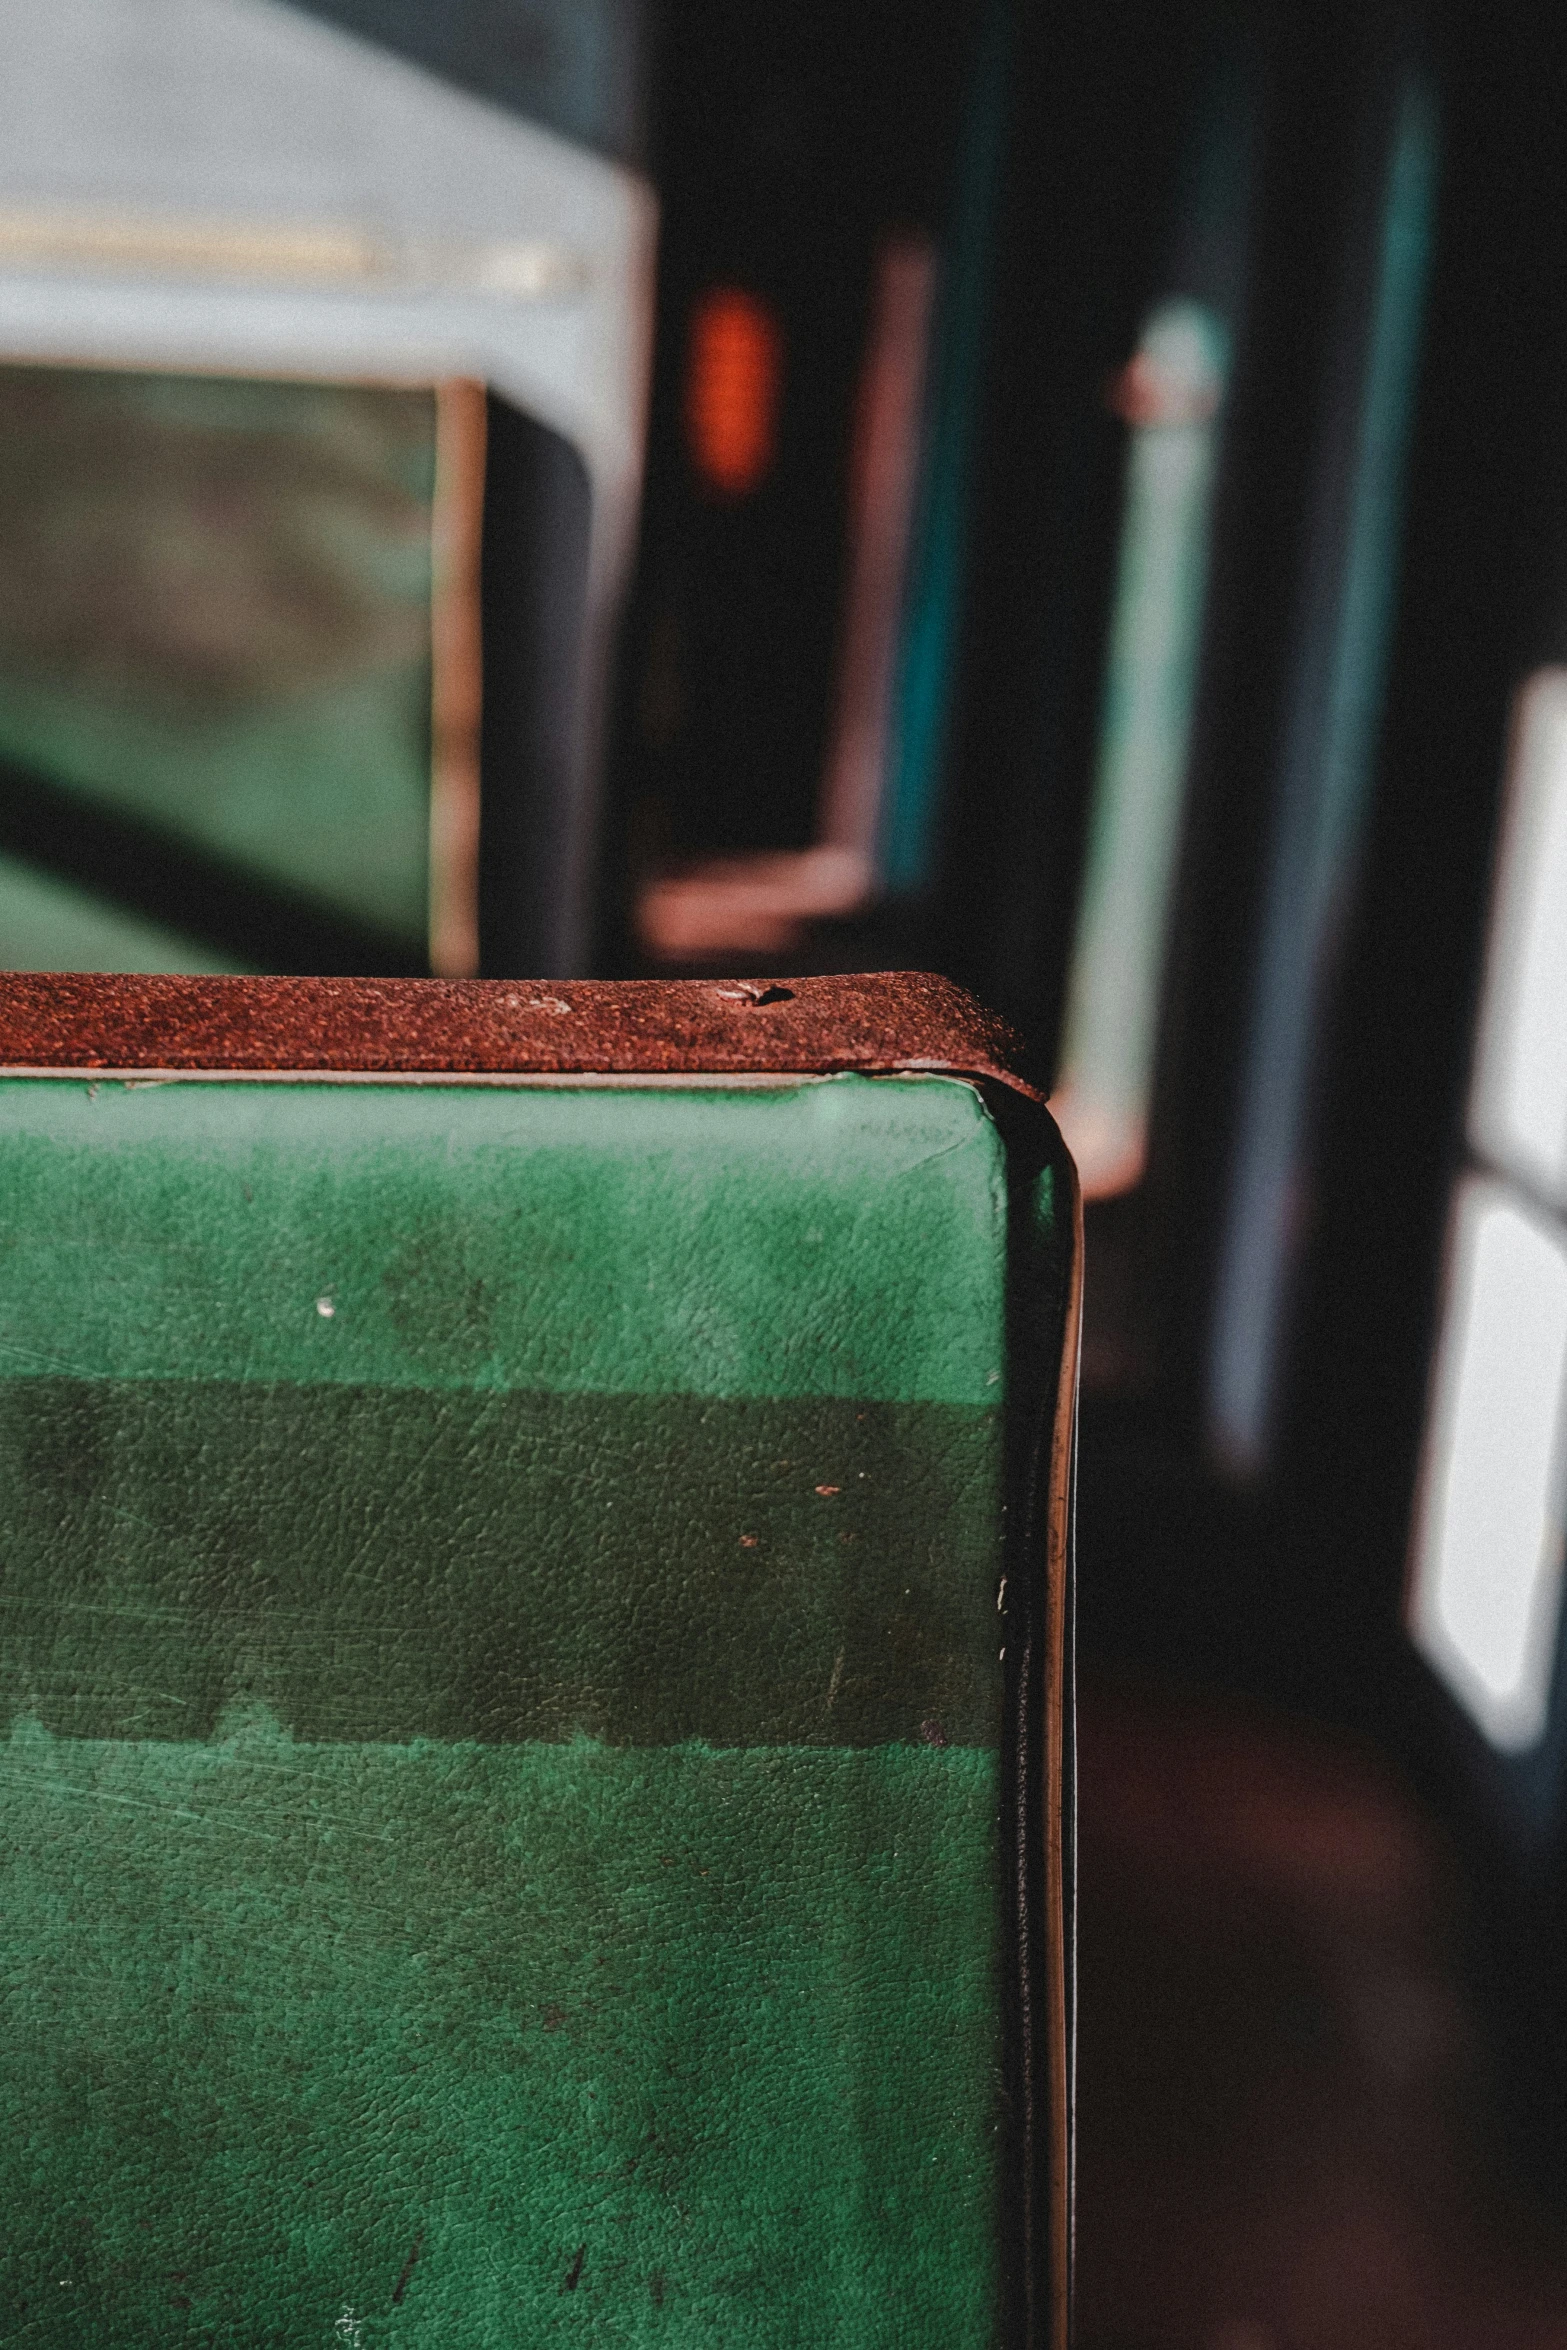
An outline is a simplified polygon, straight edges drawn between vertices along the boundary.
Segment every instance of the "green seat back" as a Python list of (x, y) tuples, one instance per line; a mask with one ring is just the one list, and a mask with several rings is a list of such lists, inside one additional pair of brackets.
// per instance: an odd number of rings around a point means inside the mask
[[(643, 997), (636, 1069), (498, 1069), (481, 1033), (505, 992), (267, 985), (31, 981), (0, 1014), (0, 1478), (0, 1934), (0, 2190), (10, 2322), (36, 2345), (679, 2345), (987, 2348), (1060, 2307), (1064, 2176), (1059, 1782), (1063, 1421), (1073, 1252), (1070, 1174), (1042, 1114), (1006, 1085), (933, 1069), (812, 1071), (832, 1026), (832, 985), (816, 982), (808, 1047), (746, 997), (702, 998), (763, 1067), (673, 1067), (725, 1058)], [(511, 1002), (511, 1061), (559, 1059), (574, 1012), (608, 1034), (614, 990)], [(451, 1068), (397, 1067), (432, 1024)]]

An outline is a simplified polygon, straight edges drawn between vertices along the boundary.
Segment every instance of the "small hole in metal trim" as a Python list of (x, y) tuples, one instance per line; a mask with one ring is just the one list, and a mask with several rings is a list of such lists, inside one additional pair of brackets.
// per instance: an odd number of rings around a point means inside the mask
[(762, 987), (740, 986), (715, 990), (722, 1000), (753, 1006), (765, 1006), (794, 1000), (794, 991), (786, 986), (772, 984)]

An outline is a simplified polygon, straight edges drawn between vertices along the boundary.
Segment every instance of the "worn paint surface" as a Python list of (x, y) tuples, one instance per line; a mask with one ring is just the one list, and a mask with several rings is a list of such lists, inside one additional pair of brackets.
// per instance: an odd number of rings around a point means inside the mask
[(732, 1093), (16, 1081), (0, 1087), (0, 2157), (5, 2340), (44, 2344), (626, 2343), (987, 2345), (999, 2312), (1001, 1670), (997, 1657), (1005, 1203), (1000, 1142), (972, 1088), (945, 1080), (844, 1080)]

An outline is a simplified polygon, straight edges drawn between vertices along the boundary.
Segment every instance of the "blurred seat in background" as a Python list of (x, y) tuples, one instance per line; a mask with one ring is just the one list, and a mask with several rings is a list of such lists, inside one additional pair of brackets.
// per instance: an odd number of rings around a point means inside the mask
[(0, 8), (0, 962), (23, 965), (391, 972), (580, 969), (590, 948), (602, 730), (612, 633), (635, 528), (651, 289), (653, 197), (642, 172), (643, 51), (635, 6), (518, 7), (508, 43), (506, 10), (294, 10), (262, 0), (75, 0), (47, 12)]

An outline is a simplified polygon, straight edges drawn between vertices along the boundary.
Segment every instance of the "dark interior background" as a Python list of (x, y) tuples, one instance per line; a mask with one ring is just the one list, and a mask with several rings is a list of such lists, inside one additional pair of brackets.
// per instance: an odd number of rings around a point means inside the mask
[[(847, 426), (877, 239), (912, 224), (977, 288), (957, 624), (948, 644), (933, 856), (918, 885), (804, 930), (777, 969), (930, 964), (1007, 1010), (1047, 1063), (1057, 1054), (1087, 839), (1131, 437), (1115, 391), (1160, 295), (1195, 288), (1231, 325), (1171, 926), (1162, 960), (1147, 1167), (1130, 1191), (1090, 1204), (1078, 1542), (1083, 1690), (1079, 2339), (1090, 2345), (1286, 2346), (1567, 2340), (1567, 1950), (1558, 1733), (1524, 1764), (1499, 1759), (1415, 1656), (1400, 1619), (1450, 1185), (1458, 1163), (1509, 709), (1522, 677), (1562, 655), (1567, 499), (1559, 281), (1567, 254), (1567, 21), (1545, 7), (1228, 5), (836, 9), (830, 28), (691, 0), (665, 9), (654, 54), (654, 155), (665, 211), (644, 543), (625, 632), (604, 900), (603, 968), (670, 969), (636, 936), (636, 889), (660, 858), (798, 846), (810, 836), (846, 551)], [(1295, 970), (1287, 1224), (1278, 1243), (1266, 1413), (1244, 1460), (1214, 1442), (1213, 1327), (1269, 951)], [(745, 285), (778, 308), (790, 353), (775, 470), (754, 500), (716, 505), (694, 475), (680, 405), (692, 303), (717, 283)], [(1377, 593), (1354, 602), (1355, 485), (1394, 152), (1414, 121), (1426, 141), (1424, 242), (1403, 377), (1385, 396)], [(1359, 765), (1298, 936), (1279, 945), (1275, 882), (1321, 742), (1332, 643), (1360, 666)]]

